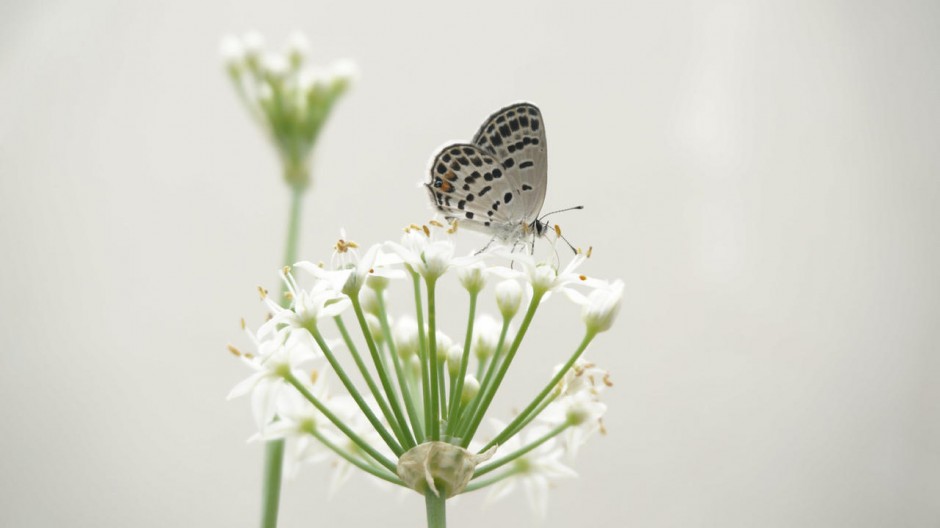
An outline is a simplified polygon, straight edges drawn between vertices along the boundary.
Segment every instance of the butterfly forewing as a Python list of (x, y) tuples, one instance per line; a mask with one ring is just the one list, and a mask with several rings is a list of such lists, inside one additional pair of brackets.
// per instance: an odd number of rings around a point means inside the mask
[[(544, 201), (547, 184), (547, 145), (543, 118), (538, 108), (530, 103), (517, 103), (495, 113), (486, 120), (474, 137), (472, 142), (498, 160), (503, 170), (509, 189), (509, 221), (530, 223), (536, 220)], [(516, 200), (516, 204), (512, 206), (512, 200)]]

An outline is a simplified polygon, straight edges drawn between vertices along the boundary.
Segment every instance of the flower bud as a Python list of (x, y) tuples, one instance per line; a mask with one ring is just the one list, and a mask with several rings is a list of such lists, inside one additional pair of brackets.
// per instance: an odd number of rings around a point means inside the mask
[(550, 290), (554, 284), (557, 274), (555, 268), (545, 263), (539, 263), (536, 267), (530, 278), (533, 290), (538, 293), (544, 293)]
[(522, 296), (522, 289), (516, 280), (504, 280), (496, 286), (495, 293), (497, 304), (504, 319), (511, 319), (518, 311), (521, 304)]
[(370, 288), (376, 292), (381, 292), (385, 290), (390, 283), (390, 279), (387, 277), (373, 274), (369, 274), (366, 279), (366, 286)]
[(393, 331), (394, 340), (397, 352), (401, 358), (406, 359), (417, 354), (419, 347), (418, 325), (415, 320), (407, 317), (402, 317), (396, 321)]
[(443, 362), (447, 360), (447, 355), (454, 342), (446, 335), (438, 330), (436, 343), (437, 359), (439, 362)]
[(499, 335), (501, 329), (499, 323), (492, 317), (487, 314), (482, 314), (475, 319), (474, 326), (474, 332), (472, 350), (477, 359), (482, 362), (488, 359), (493, 355), (498, 344)]
[(484, 288), (486, 283), (485, 268), (483, 263), (477, 262), (468, 266), (459, 269), (457, 273), (459, 279), (464, 288), (471, 294), (477, 294)]
[(291, 65), (295, 69), (299, 68), (309, 53), (309, 41), (303, 33), (295, 32), (289, 36), (287, 47), (287, 55)]
[(610, 284), (592, 291), (588, 296), (582, 308), (582, 318), (590, 332), (598, 333), (609, 330), (619, 311), (621, 303), (624, 285), (622, 281), (617, 280)]
[(366, 312), (365, 319), (373, 338), (376, 343), (382, 343), (385, 339), (384, 330), (379, 319), (374, 315)]
[(457, 376), (461, 365), (463, 352), (463, 347), (457, 344), (453, 344), (449, 349), (447, 353), (447, 365), (450, 376)]
[(462, 404), (468, 404), (479, 392), (480, 388), (480, 384), (473, 375), (466, 375), (461, 395), (461, 400)]
[[(370, 288), (365, 288), (360, 290), (359, 294), (359, 298), (362, 308), (365, 313), (377, 316), (379, 315), (379, 301), (377, 296), (380, 295)], [(355, 273), (350, 276), (355, 276)]]
[(245, 59), (245, 54), (246, 50), (238, 38), (230, 35), (223, 38), (220, 44), (220, 54), (224, 64), (230, 71), (234, 73), (240, 70)]
[(484, 453), (478, 455), (458, 446), (438, 441), (433, 441), (418, 445), (404, 453), (399, 460), (396, 473), (407, 486), (423, 495), (429, 491), (440, 497), (450, 498), (462, 492), (466, 487), (472, 477), (475, 467), (480, 463), (491, 458), (496, 449), (491, 449)]

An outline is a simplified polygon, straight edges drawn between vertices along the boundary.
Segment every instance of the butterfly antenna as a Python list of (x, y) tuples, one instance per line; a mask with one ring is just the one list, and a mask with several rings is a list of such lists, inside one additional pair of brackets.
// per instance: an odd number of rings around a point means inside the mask
[(580, 206), (576, 206), (562, 209), (550, 212), (540, 217), (540, 221), (551, 215), (558, 213), (563, 212), (574, 210), (580, 210), (584, 209), (584, 205), (578, 205)]

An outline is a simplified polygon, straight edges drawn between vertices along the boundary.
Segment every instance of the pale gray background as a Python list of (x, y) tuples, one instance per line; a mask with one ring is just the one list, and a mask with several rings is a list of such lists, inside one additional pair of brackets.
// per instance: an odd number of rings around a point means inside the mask
[[(940, 196), (937, 2), (610, 3), (590, 2), (393, 2), (367, 5), (337, 2), (16, 2), (0, 5), (0, 299), (0, 526), (253, 527), (257, 523), (261, 449), (244, 441), (253, 430), (246, 401), (225, 402), (226, 391), (248, 372), (223, 350), (238, 337), (239, 316), (260, 317), (254, 285), (272, 284), (280, 260), (286, 199), (276, 159), (239, 105), (218, 63), (218, 41), (223, 34), (258, 28), (276, 45), (294, 28), (309, 33), (318, 62), (352, 56), (364, 72), (360, 83), (338, 109), (319, 146), (315, 192), (307, 202), (302, 255), (324, 259), (341, 226), (365, 244), (397, 236), (399, 226), (427, 218), (424, 193), (415, 187), (434, 148), (447, 139), (469, 138), (484, 117), (505, 103), (528, 98), (543, 107), (551, 148), (547, 208), (585, 203), (587, 210), (562, 217), (568, 235), (597, 251), (589, 273), (626, 280), (626, 296), (620, 322), (590, 353), (615, 376), (607, 422), (611, 434), (587, 447), (577, 466), (582, 478), (554, 489), (547, 526), (937, 526), (940, 521), (940, 414), (938, 410), (938, 200)], [(369, 485), (351, 485), (327, 501), (328, 467), (307, 470), (285, 490), (282, 526), (417, 526), (424, 508), (417, 496), (401, 501)], [(546, 329), (576, 323), (561, 299), (539, 322), (544, 333), (530, 340), (515, 379), (545, 375), (560, 355)], [(509, 501), (484, 509), (471, 497), (451, 507), (451, 526), (527, 526), (534, 523), (524, 504)], [(503, 409), (530, 393), (524, 379)]]

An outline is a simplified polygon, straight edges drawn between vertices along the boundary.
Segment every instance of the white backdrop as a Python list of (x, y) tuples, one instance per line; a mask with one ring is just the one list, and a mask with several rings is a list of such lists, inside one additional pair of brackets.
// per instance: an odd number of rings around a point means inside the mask
[[(442, 2), (130, 2), (95, 0), (84, 2), (5, 2), (0, 9), (0, 408), (0, 526), (253, 527), (258, 523), (261, 446), (244, 442), (253, 431), (247, 401), (225, 402), (225, 395), (247, 372), (223, 347), (239, 337), (238, 317), (261, 317), (254, 286), (275, 284), (288, 201), (275, 157), (237, 101), (217, 60), (220, 36), (256, 28), (276, 44), (295, 28), (310, 34), (315, 61), (354, 57), (364, 75), (337, 109), (318, 147), (315, 190), (308, 198), (301, 255), (325, 260), (341, 226), (362, 244), (398, 237), (398, 226), (427, 219), (426, 196), (416, 185), (434, 148), (449, 139), (469, 138), (485, 115), (513, 100), (530, 99), (543, 108), (551, 150), (547, 209), (583, 203), (587, 210), (563, 217), (566, 235), (596, 251), (589, 273), (625, 279), (627, 293), (619, 324), (590, 351), (617, 383), (607, 395), (609, 434), (586, 447), (576, 468), (582, 477), (554, 489), (546, 526), (936, 526), (940, 521), (940, 402), (938, 349), (940, 185), (937, 2), (766, 2), (762, 3)], [(328, 466), (308, 469), (285, 487), (282, 527), (415, 526), (424, 521), (421, 498), (389, 496), (360, 480), (327, 501)], [(572, 325), (571, 312), (559, 308), (544, 315), (515, 373), (519, 391), (506, 397), (504, 409), (530, 395), (526, 372), (542, 377), (558, 359), (552, 325)], [(534, 525), (522, 499), (481, 508), (482, 498), (469, 497), (450, 508), (451, 527)]]

